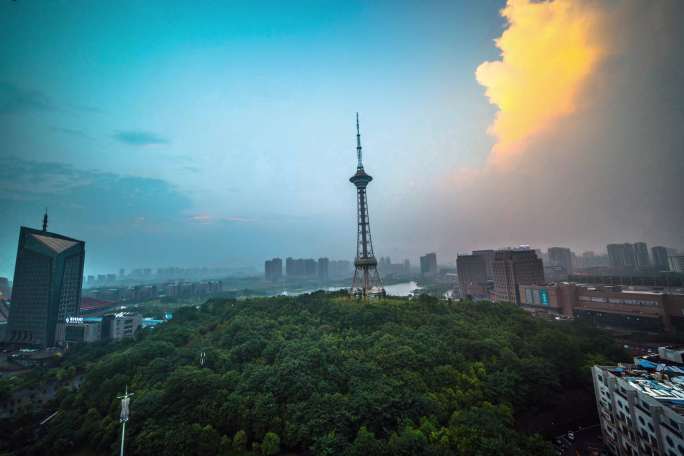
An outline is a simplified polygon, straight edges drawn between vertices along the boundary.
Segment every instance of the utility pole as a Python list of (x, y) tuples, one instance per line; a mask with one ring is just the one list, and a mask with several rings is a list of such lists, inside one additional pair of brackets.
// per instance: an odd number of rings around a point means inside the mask
[(121, 410), (120, 421), (122, 424), (121, 438), (120, 451), (120, 456), (124, 456), (125, 438), (125, 434), (126, 424), (129, 419), (129, 411), (130, 397), (134, 395), (134, 393), (129, 393), (126, 385), (124, 394), (116, 398), (121, 399)]

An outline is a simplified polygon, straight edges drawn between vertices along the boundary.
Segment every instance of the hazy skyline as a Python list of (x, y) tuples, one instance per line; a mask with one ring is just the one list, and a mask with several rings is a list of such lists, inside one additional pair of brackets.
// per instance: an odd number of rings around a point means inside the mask
[(0, 160), (0, 275), (12, 276), (19, 225), (39, 227), (44, 207), (49, 207), (51, 230), (86, 241), (86, 273), (108, 272), (123, 267), (258, 265), (272, 256), (352, 258), (355, 250), (355, 188), (347, 181), (355, 169), (355, 112), (360, 112), (365, 168), (375, 178), (367, 191), (376, 254), (397, 260), (437, 250), (441, 261), (452, 262), (458, 252), (520, 244), (602, 250), (606, 243), (642, 241), (679, 248), (684, 246), (682, 196), (684, 165), (684, 62), (679, 53), (684, 37), (679, 23), (684, 7), (680, 2), (592, 1), (537, 3), (511, 0), (503, 18), (500, 12), (507, 2), (289, 2), (232, 3), (214, 2), (3, 2), (0, 6), (0, 134), (3, 139)]

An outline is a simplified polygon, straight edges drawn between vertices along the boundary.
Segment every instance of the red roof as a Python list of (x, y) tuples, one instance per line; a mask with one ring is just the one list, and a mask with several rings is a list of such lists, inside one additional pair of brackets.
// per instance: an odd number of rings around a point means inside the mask
[(87, 311), (106, 308), (110, 307), (114, 305), (114, 301), (109, 301), (97, 299), (90, 297), (82, 297), (81, 301), (80, 310), (83, 311)]

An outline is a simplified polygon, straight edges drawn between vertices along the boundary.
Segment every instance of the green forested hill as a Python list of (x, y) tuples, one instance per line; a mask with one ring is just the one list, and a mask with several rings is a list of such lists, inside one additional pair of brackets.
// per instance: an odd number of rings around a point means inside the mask
[[(284, 297), (241, 301), (210, 301), (199, 308), (182, 308), (172, 321), (127, 343), (86, 345), (68, 355), (63, 364), (65, 372), (85, 372), (85, 379), (79, 392), (63, 392), (45, 411), (63, 411), (35, 434), (30, 416), (1, 423), (8, 451), (18, 454), (114, 454), (119, 448), (118, 396), (127, 384), (134, 394), (127, 431), (127, 455), (225, 454), (410, 455), (524, 455), (549, 453), (550, 447), (539, 437), (515, 432), (515, 419), (519, 414), (545, 408), (549, 397), (591, 381), (588, 367), (597, 361), (622, 358), (623, 354), (605, 335), (577, 324), (537, 321), (512, 305), (484, 303), (448, 303), (425, 297), (416, 300), (392, 299), (362, 303), (337, 295), (320, 293), (293, 298)], [(204, 369), (199, 361), (202, 350), (208, 355)]]

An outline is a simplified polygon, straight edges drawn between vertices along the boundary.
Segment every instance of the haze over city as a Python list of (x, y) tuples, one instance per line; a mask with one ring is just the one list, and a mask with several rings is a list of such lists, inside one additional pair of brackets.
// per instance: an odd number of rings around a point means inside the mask
[(472, 2), (343, 2), (334, 7), (318, 2), (265, 2), (258, 10), (246, 3), (134, 2), (1, 2), (0, 10), (0, 128), (0, 275), (10, 276), (14, 268), (18, 225), (39, 227), (44, 208), (48, 207), (51, 229), (87, 241), (86, 271), (96, 273), (136, 267), (187, 266), (257, 266), (270, 256), (353, 258), (354, 248), (355, 189), (347, 181), (355, 166), (355, 113), (359, 111), (366, 169), (375, 177), (369, 198), (376, 254), (413, 260), (431, 250), (452, 263), (458, 252), (522, 244), (602, 251), (607, 243), (645, 241), (650, 244), (684, 248), (682, 203), (684, 150), (681, 2), (577, 1), (532, 2), (515, 0)]

